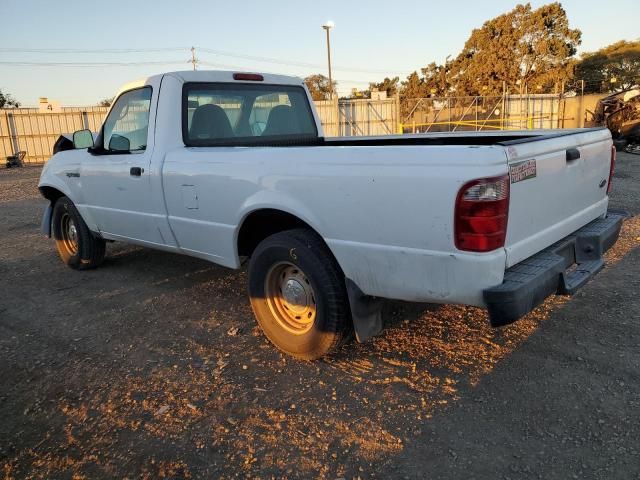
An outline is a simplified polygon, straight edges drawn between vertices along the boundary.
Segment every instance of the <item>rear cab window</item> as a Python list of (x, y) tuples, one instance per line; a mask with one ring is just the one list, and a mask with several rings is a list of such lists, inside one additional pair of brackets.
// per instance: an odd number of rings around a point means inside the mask
[(183, 140), (186, 146), (243, 146), (280, 143), (285, 144), (317, 138), (317, 129), (305, 90), (301, 87), (288, 85), (267, 85), (215, 83), (201, 83), (194, 82), (185, 84), (183, 88), (182, 119)]

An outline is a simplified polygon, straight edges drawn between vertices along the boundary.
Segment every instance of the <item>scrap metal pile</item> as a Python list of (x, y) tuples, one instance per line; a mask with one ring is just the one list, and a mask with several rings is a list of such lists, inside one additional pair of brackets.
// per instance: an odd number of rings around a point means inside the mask
[(617, 147), (631, 153), (640, 154), (640, 91), (636, 89), (634, 90), (629, 90), (610, 95), (600, 100), (597, 105), (593, 120), (598, 124), (607, 126), (611, 132)]

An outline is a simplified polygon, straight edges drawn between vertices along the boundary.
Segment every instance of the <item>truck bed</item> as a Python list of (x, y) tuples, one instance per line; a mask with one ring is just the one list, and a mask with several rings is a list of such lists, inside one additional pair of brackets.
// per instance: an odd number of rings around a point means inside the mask
[[(594, 131), (602, 130), (606, 127), (598, 127), (586, 129), (560, 129), (552, 131), (543, 130), (510, 131), (488, 132), (481, 131), (475, 132), (446, 132), (376, 136), (338, 137), (280, 138), (265, 138), (257, 137), (250, 139), (243, 140), (252, 146), (284, 147), (325, 146), (407, 146), (415, 145), (422, 146), (436, 145), (441, 146), (490, 146), (495, 145), (506, 146), (527, 143)], [(234, 144), (234, 139), (229, 139), (228, 145)], [(224, 141), (220, 141), (219, 146), (227, 145)]]
[(587, 129), (560, 129), (552, 131), (543, 130), (485, 132), (445, 132), (387, 136), (359, 137), (336, 137), (323, 139), (324, 145), (339, 146), (380, 146), (403, 145), (463, 145), (478, 146), (496, 145), (507, 146), (561, 137), (579, 133), (583, 133), (605, 129), (605, 126)]

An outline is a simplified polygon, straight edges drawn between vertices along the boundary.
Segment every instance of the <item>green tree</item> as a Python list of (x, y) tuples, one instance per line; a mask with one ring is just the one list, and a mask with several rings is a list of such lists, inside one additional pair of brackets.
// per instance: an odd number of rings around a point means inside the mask
[[(328, 78), (321, 74), (316, 74), (308, 76), (304, 80), (311, 94), (313, 100), (329, 100), (331, 97), (331, 90)], [(333, 89), (334, 95), (336, 94), (337, 82), (333, 80)]]
[(558, 2), (542, 6), (534, 11), (530, 4), (518, 5), (511, 11), (485, 22), (481, 28), (474, 29), (462, 51), (452, 63), (450, 76), (456, 95), (481, 95), (502, 93), (503, 80), (510, 90), (527, 88), (534, 91), (550, 91), (561, 82), (571, 80), (575, 63), (573, 58), (581, 41), (581, 34), (580, 30), (570, 28), (566, 12)]
[(387, 91), (387, 97), (391, 97), (395, 96), (398, 91), (399, 87), (399, 77), (395, 77), (391, 79), (386, 76), (383, 81), (378, 83), (372, 82), (370, 85), (369, 92), (372, 90), (383, 91)]
[(402, 82), (400, 90), (401, 99), (413, 99), (427, 97), (429, 94), (429, 88), (424, 78), (419, 75), (415, 70), (414, 72), (407, 76), (406, 80)]
[(16, 108), (20, 106), (20, 102), (16, 100), (9, 94), (3, 93), (0, 89), (0, 108), (16, 107), (14, 108)]
[(450, 68), (449, 65), (445, 66), (436, 64), (437, 63), (433, 62), (421, 69), (424, 81), (424, 82), (429, 94), (435, 96), (444, 96), (448, 94), (451, 88), (449, 80), (449, 72)]
[(98, 104), (98, 105), (104, 107), (110, 107), (113, 102), (114, 98), (113, 96), (100, 100)]
[(430, 96), (430, 91), (428, 83), (423, 76), (420, 76), (417, 71), (413, 71), (401, 84), (400, 91), (400, 106), (402, 118), (405, 118), (409, 116), (421, 102), (418, 99)]
[(433, 62), (420, 70), (421, 74), (415, 71), (408, 76), (406, 80), (402, 82), (400, 89), (400, 96), (404, 99), (421, 98), (433, 96), (444, 96), (450, 91), (451, 87), (449, 80), (449, 66), (446, 67)]
[(605, 92), (625, 90), (640, 84), (640, 41), (627, 41), (623, 40), (607, 46), (595, 52), (583, 54), (576, 67), (576, 78), (585, 80), (585, 92), (589, 93), (598, 92)]

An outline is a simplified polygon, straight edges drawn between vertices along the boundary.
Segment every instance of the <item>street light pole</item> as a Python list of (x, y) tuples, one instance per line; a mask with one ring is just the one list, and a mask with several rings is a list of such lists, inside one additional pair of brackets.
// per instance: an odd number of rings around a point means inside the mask
[(333, 87), (331, 65), (331, 59), (330, 36), (330, 30), (334, 27), (334, 23), (332, 21), (328, 21), (321, 27), (326, 30), (327, 51), (328, 67), (329, 85), (330, 95), (330, 99), (333, 100)]

